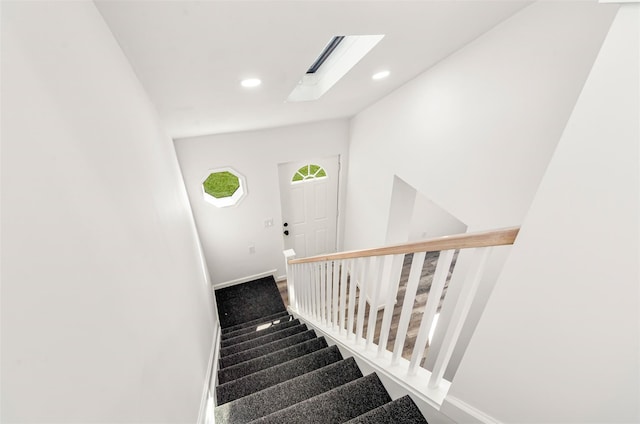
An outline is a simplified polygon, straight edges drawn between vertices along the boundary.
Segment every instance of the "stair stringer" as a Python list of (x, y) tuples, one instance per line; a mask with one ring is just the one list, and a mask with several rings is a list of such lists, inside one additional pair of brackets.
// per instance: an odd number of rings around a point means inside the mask
[[(336, 345), (345, 359), (352, 356), (364, 375), (374, 372), (378, 375), (384, 386), (393, 400), (409, 394), (416, 405), (430, 424), (455, 424), (452, 419), (439, 410), (446, 396), (450, 383), (445, 380), (439, 390), (426, 389), (426, 385), (429, 380), (431, 372), (420, 368), (416, 376), (406, 377), (399, 366), (390, 368), (390, 354), (377, 357), (377, 345), (373, 345), (368, 351), (364, 349), (366, 342), (364, 337), (357, 346), (352, 346), (353, 338), (349, 344), (343, 336), (334, 331), (328, 331), (326, 327), (313, 320), (299, 314), (293, 308), (288, 307), (289, 313), (313, 330), (320, 336), (324, 336), (329, 345)], [(416, 386), (423, 387), (428, 391), (429, 395), (416, 390)], [(407, 360), (400, 357), (400, 361), (404, 361), (408, 364)]]
[(214, 334), (211, 350), (209, 357), (209, 362), (205, 379), (197, 423), (200, 424), (207, 424), (213, 422), (214, 407), (218, 404), (215, 398), (215, 387), (217, 384), (217, 377), (219, 365), (218, 360), (221, 347), (221, 338), (222, 332), (218, 321), (215, 323)]

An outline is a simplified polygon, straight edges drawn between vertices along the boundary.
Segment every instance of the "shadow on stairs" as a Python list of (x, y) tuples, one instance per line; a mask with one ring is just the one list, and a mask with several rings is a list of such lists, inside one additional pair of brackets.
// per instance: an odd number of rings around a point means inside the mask
[(427, 423), (412, 400), (407, 396), (392, 400), (376, 374), (363, 375), (352, 357), (344, 359), (337, 347), (328, 345), (324, 337), (316, 337), (315, 332), (287, 313), (273, 278), (267, 278), (215, 291), (222, 326), (219, 366), (216, 393), (215, 423), (222, 423), (344, 423)]

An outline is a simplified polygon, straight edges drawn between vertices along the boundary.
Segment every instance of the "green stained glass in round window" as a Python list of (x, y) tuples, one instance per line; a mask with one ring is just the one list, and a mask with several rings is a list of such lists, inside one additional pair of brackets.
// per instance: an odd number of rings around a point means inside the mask
[(237, 191), (240, 186), (239, 180), (237, 176), (227, 171), (211, 173), (203, 183), (204, 191), (208, 194), (216, 198), (223, 198), (232, 196)]

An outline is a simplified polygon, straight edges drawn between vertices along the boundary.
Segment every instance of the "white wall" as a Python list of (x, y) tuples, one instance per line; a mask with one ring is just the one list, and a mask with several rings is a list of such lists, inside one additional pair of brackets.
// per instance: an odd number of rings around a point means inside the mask
[(403, 242), (463, 233), (466, 231), (466, 225), (419, 192), (400, 178), (394, 175), (389, 209), (387, 229), (385, 244), (403, 243)]
[[(257, 131), (206, 136), (176, 140), (175, 147), (212, 279), (214, 285), (276, 269), (276, 276), (285, 276), (283, 250), (282, 223), (277, 164), (311, 158), (341, 155), (342, 164), (346, 163), (348, 136), (348, 124), (346, 120), (336, 120), (317, 123)], [(200, 185), (210, 169), (229, 165), (247, 178), (248, 194), (237, 206), (225, 208), (217, 208), (203, 201)], [(342, 166), (340, 180), (340, 195), (344, 198), (344, 182), (346, 175), (346, 166)], [(273, 226), (266, 229), (263, 222), (268, 219), (273, 219)], [(249, 245), (255, 246), (255, 254), (249, 252)], [(338, 245), (341, 243), (339, 232)]]
[(213, 332), (212, 299), (199, 253), (196, 235), (171, 140), (162, 131), (153, 108), (120, 49), (92, 2), (2, 2), (2, 397), (2, 423), (175, 423), (196, 422), (204, 382)]
[(524, 223), (520, 234), (459, 369), (450, 393), (458, 400), (501, 422), (556, 422), (569, 423), (640, 422), (639, 309), (639, 228), (640, 53), (640, 4), (622, 5), (568, 123)]
[[(394, 174), (399, 177), (442, 208), (467, 225), (470, 232), (511, 226), (521, 224), (618, 6), (593, 2), (536, 2), (511, 17), (352, 119), (350, 144), (344, 245), (347, 250), (381, 245), (384, 241)], [(445, 378), (450, 378), (456, 370), (509, 250), (502, 248), (493, 253), (478, 292), (476, 304), (472, 307)], [(459, 286), (467, 260), (461, 255), (443, 306), (444, 311), (460, 295)], [(440, 317), (432, 345), (436, 351), (450, 316), (444, 312)], [(427, 358), (428, 368), (434, 358)]]
[(616, 6), (592, 2), (542, 2), (532, 4), (352, 119), (349, 155), (349, 177), (347, 191), (345, 249), (355, 249), (378, 245), (384, 242), (393, 176), (397, 175), (431, 200), (469, 226), (470, 231), (517, 225), (521, 223), (611, 21)]
[(467, 226), (455, 217), (440, 207), (421, 193), (416, 193), (415, 203), (412, 216), (410, 220), (409, 240), (418, 240), (428, 238), (438, 237), (466, 232)]
[(387, 231), (385, 239), (385, 244), (395, 244), (407, 242), (409, 238), (412, 214), (415, 206), (416, 198), (417, 193), (415, 189), (398, 177), (394, 176), (388, 216)]

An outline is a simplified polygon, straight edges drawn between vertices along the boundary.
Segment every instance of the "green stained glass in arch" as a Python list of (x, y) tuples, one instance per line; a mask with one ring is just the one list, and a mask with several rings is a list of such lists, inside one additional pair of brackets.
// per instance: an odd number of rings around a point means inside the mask
[(321, 166), (314, 164), (308, 164), (298, 169), (292, 178), (292, 182), (300, 182), (308, 180), (323, 178), (327, 177), (327, 173)]

